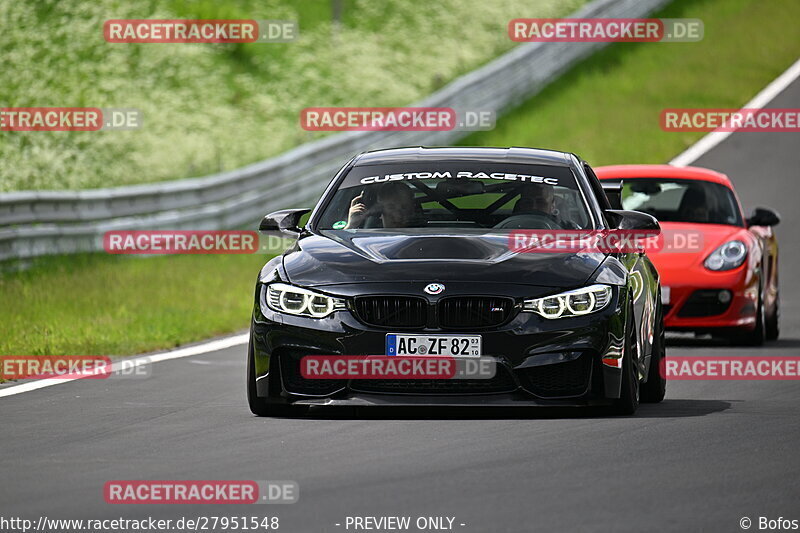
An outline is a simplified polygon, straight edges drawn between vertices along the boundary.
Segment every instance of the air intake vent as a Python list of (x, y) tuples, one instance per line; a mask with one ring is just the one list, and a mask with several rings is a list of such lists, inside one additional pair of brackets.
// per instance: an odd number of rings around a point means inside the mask
[(508, 320), (514, 310), (514, 302), (510, 298), (478, 296), (470, 296), (466, 297), (450, 297), (442, 299), (438, 304), (439, 322), (441, 328), (456, 329), (483, 328), (497, 326)]
[(356, 298), (355, 303), (356, 312), (360, 321), (373, 326), (395, 328), (423, 328), (427, 322), (427, 303), (425, 299), (417, 297), (399, 296), (369, 296)]

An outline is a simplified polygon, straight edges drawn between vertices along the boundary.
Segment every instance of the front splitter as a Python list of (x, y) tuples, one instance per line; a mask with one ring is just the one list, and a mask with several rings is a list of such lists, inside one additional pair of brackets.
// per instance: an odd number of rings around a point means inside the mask
[(523, 397), (519, 394), (511, 393), (476, 395), (432, 395), (418, 396), (410, 395), (354, 393), (342, 398), (305, 398), (292, 402), (292, 404), (308, 406), (355, 407), (383, 406), (388, 407), (422, 407), (427, 406), (450, 407), (580, 407), (610, 405), (613, 401), (602, 398), (586, 398), (540, 399), (529, 397)]

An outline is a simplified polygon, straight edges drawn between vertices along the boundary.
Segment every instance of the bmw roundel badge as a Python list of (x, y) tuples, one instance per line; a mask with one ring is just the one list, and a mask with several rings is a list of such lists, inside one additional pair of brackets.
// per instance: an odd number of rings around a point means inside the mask
[(445, 290), (444, 285), (439, 283), (430, 283), (424, 288), (424, 292), (428, 294), (433, 295), (439, 294)]

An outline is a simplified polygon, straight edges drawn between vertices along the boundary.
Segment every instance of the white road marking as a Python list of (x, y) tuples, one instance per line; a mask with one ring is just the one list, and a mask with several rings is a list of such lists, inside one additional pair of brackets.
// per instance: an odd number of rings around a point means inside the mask
[[(793, 65), (761, 91), (755, 97), (742, 107), (742, 109), (761, 109), (785, 89), (800, 76), (800, 58)], [(685, 167), (698, 159), (720, 143), (733, 133), (729, 131), (723, 132), (713, 132), (709, 133), (672, 160), (669, 164), (678, 167)]]
[[(200, 344), (177, 349), (166, 352), (123, 359), (113, 363), (111, 368), (112, 372), (119, 371), (124, 363), (128, 369), (132, 365), (139, 366), (212, 352), (248, 343), (249, 333), (214, 340)], [(0, 397), (11, 396), (85, 378), (77, 377), (65, 379), (42, 379), (0, 389)]]

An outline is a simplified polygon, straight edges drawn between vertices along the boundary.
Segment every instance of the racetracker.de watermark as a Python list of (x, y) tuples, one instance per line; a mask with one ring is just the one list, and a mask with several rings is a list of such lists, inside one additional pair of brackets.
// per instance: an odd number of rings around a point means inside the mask
[(508, 237), (509, 250), (519, 253), (577, 253), (581, 252), (616, 253), (659, 252), (666, 253), (695, 253), (703, 249), (703, 238), (701, 232), (694, 230), (630, 230), (609, 229), (605, 230), (513, 230)]
[(252, 254), (256, 253), (273, 254), (281, 253), (294, 243), (294, 239), (270, 234), (261, 235), (255, 231), (233, 230), (115, 230), (104, 233), (103, 246), (106, 253), (113, 254), (153, 255), (158, 254), (170, 255), (179, 254)]
[(112, 19), (105, 22), (103, 28), (103, 36), (108, 43), (173, 44), (196, 44), (200, 43), (215, 44), (244, 43), (284, 43), (296, 40), (299, 35), (298, 23), (294, 21), (280, 20), (253, 20), (249, 19), (235, 20), (207, 19)]
[(168, 519), (146, 516), (138, 518), (57, 518), (40, 515), (37, 520), (28, 518), (0, 516), (0, 531), (7, 533), (18, 532), (22, 533), (35, 532), (61, 533), (81, 531), (98, 533), (103, 532), (121, 533), (126, 532), (184, 532), (247, 531), (267, 531), (280, 529), (280, 517), (261, 514), (257, 516), (225, 515), (215, 513), (211, 515), (176, 516)]
[(508, 35), (515, 42), (693, 42), (702, 41), (704, 34), (704, 25), (701, 19), (635, 18), (570, 18), (566, 19), (550, 18), (518, 18), (510, 21), (508, 25)]
[(74, 379), (78, 378), (97, 379), (107, 378), (111, 375), (112, 365), (111, 359), (106, 356), (75, 355), (57, 356), (35, 355), (0, 356), (0, 379), (9, 380), (30, 379)]
[(490, 357), (477, 357), (461, 358), (446, 356), (393, 356), (363, 355), (326, 355), (320, 356), (311, 355), (301, 358), (301, 376), (306, 379), (389, 379), (393, 380), (404, 379), (433, 379), (437, 380), (460, 379), (492, 379), (496, 372), (496, 361)]
[(89, 131), (112, 130), (129, 130), (141, 128), (143, 121), (143, 115), (140, 110), (132, 108), (61, 107), (8, 107), (0, 109), (0, 131)]
[(660, 116), (660, 125), (662, 130), (670, 132), (709, 132), (713, 131), (724, 132), (757, 132), (761, 131), (774, 132), (800, 132), (800, 109), (796, 108), (756, 109), (745, 108), (739, 109), (713, 109), (686, 108), (688, 109), (664, 109)]
[(104, 483), (104, 498), (107, 504), (293, 504), (299, 500), (299, 484), (294, 481), (211, 480), (115, 480)]
[(660, 367), (661, 375), (669, 380), (800, 380), (800, 357), (796, 356), (785, 357), (775, 356), (723, 356), (689, 357), (668, 357), (660, 360)]
[(111, 359), (107, 356), (73, 355), (5, 355), (0, 357), (0, 379), (7, 380), (36, 379), (96, 379), (119, 378), (147, 378), (151, 376), (152, 370), (151, 360), (146, 355), (130, 359), (120, 359), (112, 363)]
[(458, 110), (448, 107), (309, 107), (300, 111), (300, 127), (307, 131), (483, 131), (495, 129), (496, 113), (490, 110)]

